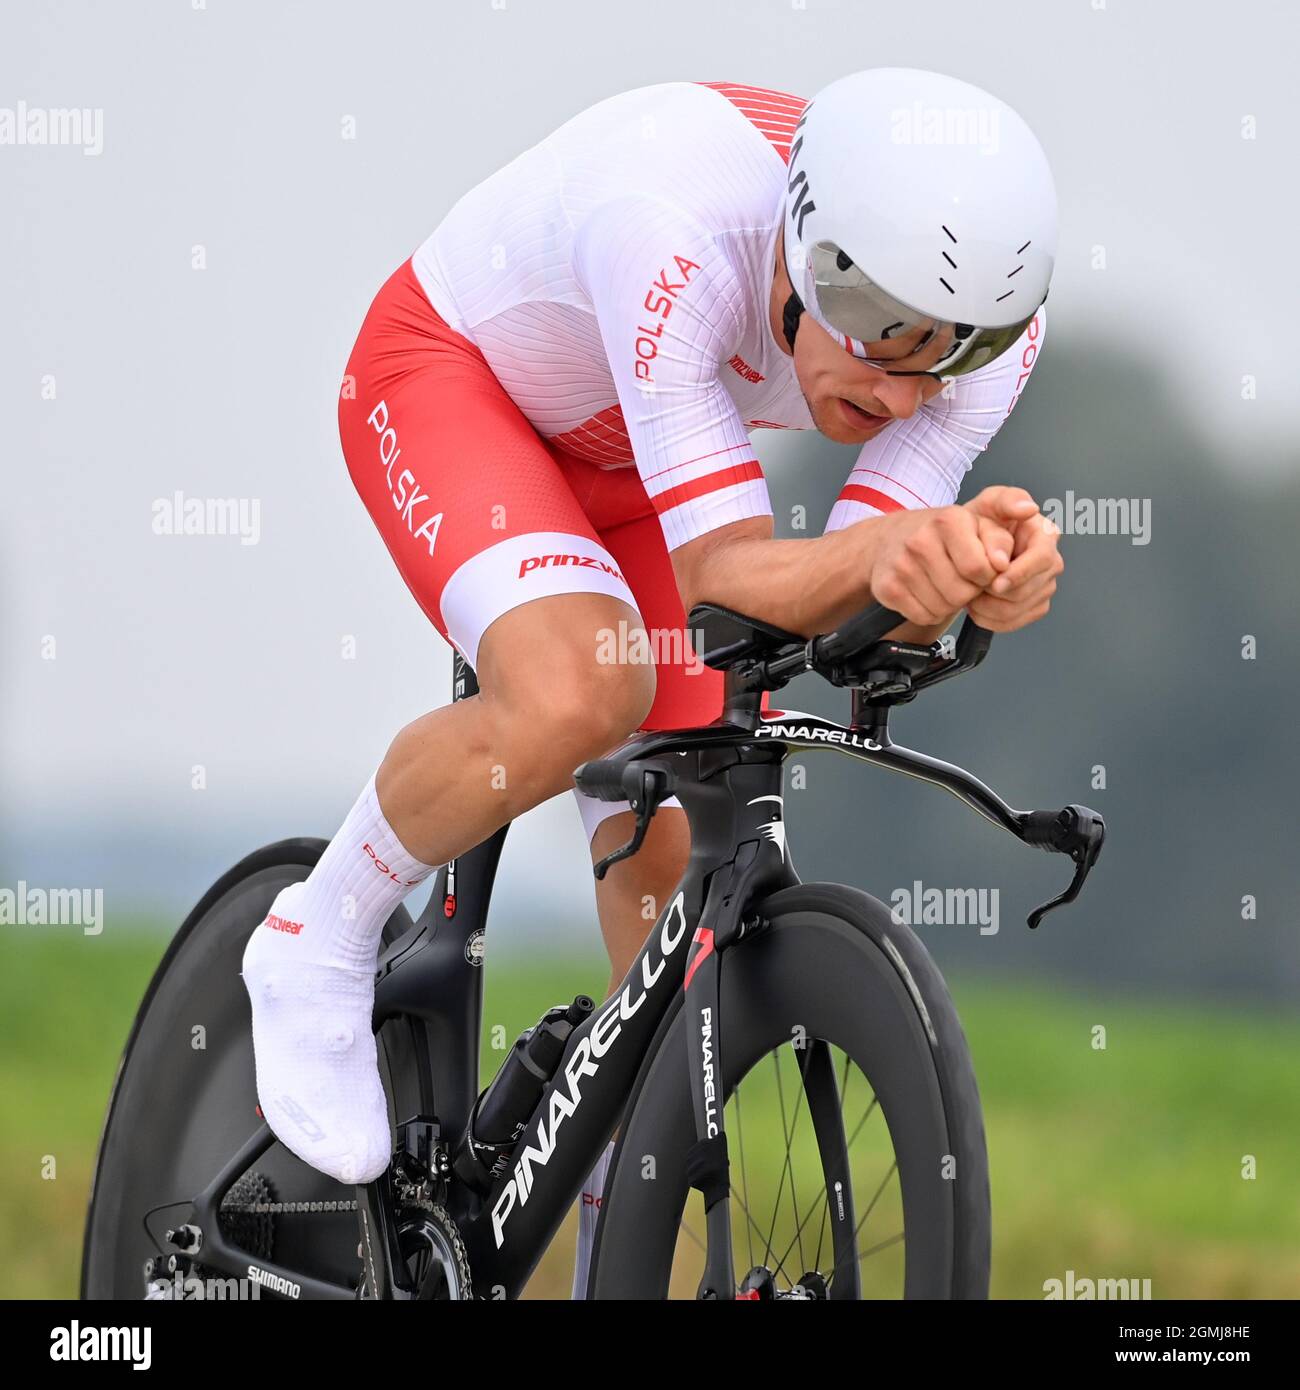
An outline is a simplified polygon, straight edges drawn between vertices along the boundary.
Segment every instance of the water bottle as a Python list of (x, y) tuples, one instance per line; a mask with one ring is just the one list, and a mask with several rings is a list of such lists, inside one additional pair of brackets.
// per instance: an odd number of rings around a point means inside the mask
[(495, 1078), (479, 1097), (452, 1164), (457, 1175), (474, 1189), (484, 1194), (507, 1164), (548, 1083), (554, 1077), (570, 1035), (594, 1011), (594, 1000), (581, 994), (570, 1005), (552, 1007), (535, 1026), (525, 1031), (516, 1041)]

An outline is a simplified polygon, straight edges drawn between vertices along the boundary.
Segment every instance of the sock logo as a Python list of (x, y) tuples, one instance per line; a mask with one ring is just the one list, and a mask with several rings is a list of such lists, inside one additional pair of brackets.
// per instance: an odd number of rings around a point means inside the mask
[(408, 881), (400, 879), (398, 875), (382, 860), (378, 856), (376, 852), (370, 844), (366, 843), (363, 847), (365, 852), (373, 862), (376, 868), (394, 882), (402, 886), (415, 886), (423, 881), (423, 876)]
[(291, 921), (270, 912), (266, 919), (266, 925), (272, 929), (294, 935), (300, 934), (303, 929), (304, 923)]
[(279, 1097), (280, 1107), (285, 1113), (309, 1139), (318, 1142), (326, 1138), (325, 1133), (317, 1123), (291, 1096), (284, 1094)]

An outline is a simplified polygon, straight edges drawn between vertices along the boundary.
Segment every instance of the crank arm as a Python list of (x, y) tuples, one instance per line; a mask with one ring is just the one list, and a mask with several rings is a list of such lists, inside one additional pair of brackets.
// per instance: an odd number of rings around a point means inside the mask
[(401, 1252), (394, 1215), (393, 1193), (390, 1168), (370, 1183), (357, 1186), (357, 1211), (360, 1230), (363, 1270), (375, 1299), (410, 1300), (415, 1298), (417, 1291), (412, 1284)]

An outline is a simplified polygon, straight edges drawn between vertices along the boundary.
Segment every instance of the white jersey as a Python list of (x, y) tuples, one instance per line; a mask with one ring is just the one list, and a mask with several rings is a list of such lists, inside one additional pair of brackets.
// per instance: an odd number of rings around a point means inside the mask
[[(608, 468), (636, 467), (661, 520), (669, 549), (735, 521), (772, 512), (749, 432), (756, 428), (814, 428), (790, 358), (772, 336), (769, 307), (790, 144), (804, 99), (738, 84), (677, 82), (637, 89), (605, 100), (578, 115), (466, 194), (413, 256), (413, 270), (435, 310), (481, 350), (501, 384), (540, 434), (571, 453)], [(1045, 317), (1041, 309), (1018, 344), (989, 366), (955, 381), (908, 420), (894, 421), (864, 446), (831, 514), (829, 530), (883, 511), (946, 505), (955, 500), (963, 476), (1009, 414), (1043, 342)]]

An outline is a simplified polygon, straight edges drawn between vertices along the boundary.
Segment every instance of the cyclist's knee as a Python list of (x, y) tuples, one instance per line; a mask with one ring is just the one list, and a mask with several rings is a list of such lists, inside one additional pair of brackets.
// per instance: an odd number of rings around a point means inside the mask
[(489, 631), (481, 664), (483, 694), (496, 705), (505, 726), (527, 732), (529, 744), (542, 763), (554, 763), (568, 770), (585, 759), (600, 756), (638, 728), (648, 715), (655, 694), (655, 672), (653, 662), (627, 659), (644, 649), (634, 642), (612, 643), (606, 639), (609, 631), (628, 630), (639, 622), (625, 604), (599, 595), (573, 595), (528, 605), (511, 612)]
[(535, 717), (540, 720), (545, 736), (565, 759), (580, 761), (601, 756), (636, 730), (648, 715), (655, 693), (655, 676), (653, 664), (602, 663), (589, 652), (569, 651), (557, 664), (543, 700), (538, 705)]

